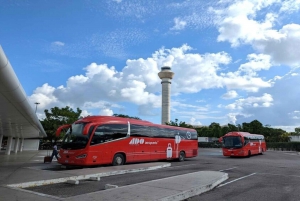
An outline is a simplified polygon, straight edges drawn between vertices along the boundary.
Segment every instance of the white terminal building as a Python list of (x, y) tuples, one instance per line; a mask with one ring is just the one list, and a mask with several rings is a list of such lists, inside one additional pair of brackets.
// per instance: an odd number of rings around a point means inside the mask
[(21, 152), (24, 150), (38, 150), (39, 144), (40, 139), (47, 136), (34, 110), (34, 107), (28, 102), (26, 94), (13, 69), (1, 46), (0, 47), (0, 144), (1, 150), (5, 150), (5, 154), (10, 156), (11, 152), (15, 152), (13, 153)]

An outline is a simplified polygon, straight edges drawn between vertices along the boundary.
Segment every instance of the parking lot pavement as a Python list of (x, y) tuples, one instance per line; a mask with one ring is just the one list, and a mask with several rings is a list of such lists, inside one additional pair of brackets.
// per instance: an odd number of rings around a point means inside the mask
[[(57, 182), (65, 182), (68, 180), (77, 180), (86, 179), (96, 175), (101, 177), (112, 175), (132, 173), (140, 171), (148, 171), (160, 168), (169, 167), (171, 163), (165, 162), (142, 163), (119, 166), (105, 166), (93, 168), (88, 168), (68, 170), (60, 170), (56, 169), (59, 165), (55, 162), (48, 164), (44, 164), (42, 159), (45, 155), (47, 151), (24, 151), (24, 152), (7, 156), (0, 154), (0, 172), (1, 170), (0, 191), (1, 199), (13, 201), (22, 200), (46, 200), (78, 200), (77, 197), (63, 198), (28, 190), (29, 187), (35, 186), (52, 185)], [(141, 197), (150, 200), (181, 200), (210, 190), (228, 178), (226, 173), (211, 171), (201, 171), (193, 173), (186, 174), (175, 177), (170, 177), (158, 180), (150, 181), (109, 190), (101, 191), (82, 195), (78, 195), (84, 200), (92, 200), (94, 196), (101, 196), (101, 200), (114, 200), (135, 200)]]

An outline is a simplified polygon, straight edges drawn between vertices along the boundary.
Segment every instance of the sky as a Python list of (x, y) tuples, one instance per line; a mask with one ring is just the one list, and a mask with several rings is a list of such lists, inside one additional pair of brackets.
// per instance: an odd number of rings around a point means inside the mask
[(37, 114), (40, 119), (44, 119), (44, 109), (69, 106), (74, 109), (79, 108), (83, 111), (81, 116), (123, 114), (137, 117), (155, 123), (161, 123), (161, 81), (157, 75), (162, 66), (170, 66), (175, 74), (171, 86), (171, 121), (177, 119), (193, 125), (209, 125), (214, 122), (224, 125), (228, 123), (235, 124), (257, 120), (263, 124), (293, 132), (295, 127), (300, 127), (300, 26), (300, 0), (294, 0), (183, 0), (86, 0), (78, 1), (64, 0), (0, 0), (0, 43), (28, 97), (30, 103), (35, 110), (35, 102), (41, 103), (37, 106)]

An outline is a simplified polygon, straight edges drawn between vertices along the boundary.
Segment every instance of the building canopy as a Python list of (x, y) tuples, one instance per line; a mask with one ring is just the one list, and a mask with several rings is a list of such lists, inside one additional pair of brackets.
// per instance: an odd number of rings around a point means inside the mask
[(24, 90), (15, 73), (0, 44), (0, 135), (21, 138), (39, 138), (46, 137), (46, 134), (33, 108), (30, 104), (28, 100)]

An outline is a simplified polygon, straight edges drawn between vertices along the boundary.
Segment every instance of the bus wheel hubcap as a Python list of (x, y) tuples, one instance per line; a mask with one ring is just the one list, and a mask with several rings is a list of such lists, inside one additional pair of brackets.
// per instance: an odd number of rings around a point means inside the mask
[(122, 159), (119, 157), (117, 157), (116, 160), (117, 164), (121, 164), (122, 163)]

